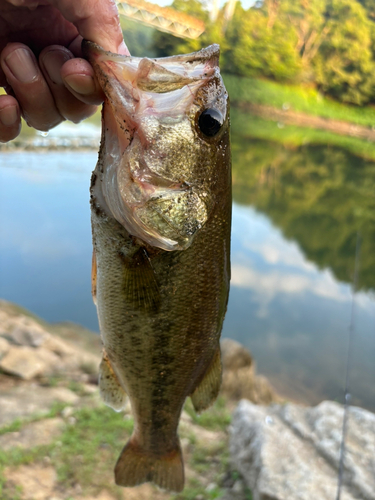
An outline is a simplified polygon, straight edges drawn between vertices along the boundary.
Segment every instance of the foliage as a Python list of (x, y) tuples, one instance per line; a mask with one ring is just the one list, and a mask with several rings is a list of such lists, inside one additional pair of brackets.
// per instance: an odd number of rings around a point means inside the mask
[[(122, 448), (131, 435), (134, 420), (128, 415), (124, 415), (102, 405), (98, 407), (90, 404), (79, 409), (75, 409), (71, 421), (51, 444), (28, 449), (12, 448), (6, 451), (0, 450), (0, 498), (7, 500), (16, 500), (23, 495), (9, 483), (5, 484), (4, 468), (41, 462), (47, 458), (51, 465), (56, 469), (61, 489), (68, 491), (79, 484), (85, 494), (97, 495), (101, 490), (108, 490), (117, 498), (123, 498), (122, 489), (113, 484), (113, 467)], [(218, 430), (220, 438), (211, 441), (204, 438), (199, 438), (199, 427), (195, 425), (180, 428), (180, 438), (189, 440), (190, 445), (184, 454), (187, 464), (198, 473), (202, 472), (216, 484), (220, 484), (222, 477), (228, 468), (229, 458), (227, 436), (224, 432), (229, 422), (229, 413), (224, 400), (221, 397), (210, 411), (206, 420), (196, 417), (203, 426)], [(223, 490), (218, 486), (208, 491), (196, 474), (192, 478), (188, 478), (184, 492), (171, 496), (176, 500), (192, 500), (199, 494), (205, 500), (213, 500), (222, 496)], [(4, 433), (21, 429), (25, 424), (43, 417), (38, 414), (34, 416), (3, 428)], [(55, 405), (43, 418), (55, 417), (61, 409), (62, 405)], [(190, 400), (185, 405), (185, 411), (194, 412)]]
[[(178, 38), (170, 34), (158, 31), (155, 31), (153, 38), (154, 45), (157, 56), (164, 56), (194, 52), (209, 44), (206, 33), (197, 39), (186, 39)], [(174, 0), (171, 6), (178, 11), (192, 16), (208, 24), (208, 13), (204, 9), (202, 3), (198, 0)]]
[(297, 241), (308, 259), (314, 262), (321, 268), (330, 268), (338, 279), (352, 284), (354, 260), (357, 232), (361, 234), (362, 244), (359, 288), (364, 290), (375, 289), (375, 261), (373, 249), (375, 244), (375, 163), (354, 156), (338, 148), (315, 146), (302, 146), (291, 149), (266, 141), (247, 138), (247, 142), (233, 143), (233, 179), (235, 200), (244, 203), (250, 203), (259, 210), (267, 214), (276, 225), (281, 228), (285, 237)]
[(375, 110), (370, 107), (362, 107), (346, 105), (325, 97), (312, 86), (300, 86), (246, 77), (240, 78), (236, 76), (224, 73), (223, 78), (230, 97), (231, 102), (241, 107), (241, 103), (247, 102), (257, 104), (266, 105), (281, 109), (289, 109), (308, 114), (336, 120), (340, 120), (357, 124), (371, 127), (375, 125)]
[(197, 415), (189, 398), (185, 404), (185, 409), (192, 419), (195, 424), (199, 425), (208, 429), (215, 430), (221, 430), (226, 428), (230, 423), (230, 414), (226, 405), (225, 400), (220, 396), (211, 407), (204, 411), (201, 415)]
[(375, 144), (371, 142), (365, 141), (354, 137), (338, 135), (331, 132), (304, 127), (300, 127), (289, 125), (285, 127), (283, 123), (271, 121), (245, 113), (234, 108), (231, 109), (231, 120), (233, 135), (243, 139), (249, 137), (261, 139), (268, 139), (284, 145), (290, 148), (310, 144), (340, 147), (356, 155), (369, 159), (375, 160)]
[(252, 8), (244, 10), (240, 2), (237, 3), (233, 17), (228, 24), (224, 18), (224, 6), (215, 23), (211, 23), (201, 1), (174, 0), (172, 7), (204, 21), (206, 25), (206, 32), (197, 40), (180, 39), (165, 33), (155, 32), (153, 37), (156, 53), (160, 56), (191, 52), (197, 50), (210, 43), (220, 43), (222, 50), (222, 59), (221, 66), (226, 72), (244, 76), (261, 76), (280, 81), (309, 82), (314, 84), (323, 92), (340, 101), (361, 105), (375, 101), (375, 0), (266, 0), (256, 2)]
[[(116, 413), (111, 409), (103, 406), (95, 409), (87, 408), (77, 411), (74, 415), (76, 422), (65, 429), (60, 439), (61, 445), (55, 448), (51, 454), (52, 463), (56, 465), (59, 481), (73, 485), (78, 483), (85, 487), (89, 487), (99, 490), (107, 485), (108, 477), (108, 470), (116, 460), (121, 450), (130, 435), (133, 425), (133, 419), (124, 420), (121, 414)], [(98, 463), (106, 463), (110, 465), (105, 468), (98, 468)]]
[(329, 32), (321, 47), (314, 63), (317, 82), (324, 91), (343, 101), (360, 105), (369, 101), (374, 95), (375, 76), (371, 48), (371, 36), (370, 23), (362, 6), (355, 0), (328, 0), (326, 15), (329, 20), (327, 24)]
[[(242, 75), (261, 75), (280, 80), (292, 79), (297, 76), (300, 71), (300, 61), (294, 48), (297, 42), (296, 33), (285, 24), (276, 19), (271, 27), (268, 18), (262, 10), (252, 9), (243, 12), (238, 8), (233, 19), (233, 28), (228, 30), (227, 36), (229, 44), (232, 48), (231, 52), (230, 65), (234, 68), (236, 73)], [(228, 68), (224, 64), (224, 70)], [(235, 26), (239, 23), (239, 28)]]

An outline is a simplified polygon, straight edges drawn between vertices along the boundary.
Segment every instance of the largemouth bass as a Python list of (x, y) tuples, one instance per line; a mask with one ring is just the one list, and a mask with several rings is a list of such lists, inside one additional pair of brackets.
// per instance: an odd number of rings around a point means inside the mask
[(177, 432), (180, 415), (186, 398), (190, 396), (197, 413), (205, 409), (216, 399), (221, 383), (221, 361), (219, 340), (228, 300), (230, 271), (231, 186), (228, 97), (218, 69), (219, 47), (214, 45), (193, 54), (156, 59), (127, 57), (107, 52), (91, 42), (84, 42), (84, 53), (91, 63), (106, 96), (102, 117), (102, 138), (98, 162), (91, 181), (91, 205), (94, 254), (92, 280), (104, 350), (100, 368), (99, 387), (104, 402), (118, 412), (124, 408), (126, 395), (130, 398), (134, 419), (134, 430), (115, 467), (115, 483), (124, 486), (134, 486), (150, 480), (166, 490), (181, 491), (184, 485), (183, 461)]

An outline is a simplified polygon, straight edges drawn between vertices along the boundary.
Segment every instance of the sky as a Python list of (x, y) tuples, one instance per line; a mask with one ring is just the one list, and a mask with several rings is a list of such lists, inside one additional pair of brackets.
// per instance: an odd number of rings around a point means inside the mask
[[(157, 4), (161, 6), (165, 6), (169, 5), (174, 1), (172, 0), (149, 0), (153, 3)], [(242, 6), (243, 4), (244, 9), (247, 9), (251, 7), (255, 2), (255, 0), (241, 0)], [(222, 5), (227, 2), (225, 1), (227, 0), (221, 0), (220, 3), (220, 5)]]

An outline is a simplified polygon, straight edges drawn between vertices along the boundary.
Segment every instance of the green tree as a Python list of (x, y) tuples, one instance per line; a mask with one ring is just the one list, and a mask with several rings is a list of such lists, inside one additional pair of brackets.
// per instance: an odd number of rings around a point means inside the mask
[(295, 50), (297, 39), (296, 33), (285, 21), (282, 17), (278, 15), (277, 3), (272, 2), (273, 9), (267, 11), (267, 6), (258, 9), (254, 8), (244, 11), (240, 7), (236, 10), (227, 34), (231, 48), (229, 54), (225, 54), (226, 68), (230, 69), (237, 74), (252, 76), (264, 76), (280, 80), (293, 79), (299, 75), (301, 68), (300, 59)]
[(375, 19), (375, 0), (358, 0), (360, 4), (362, 4), (365, 9), (366, 9), (368, 17), (372, 20), (374, 21)]
[(374, 97), (375, 83), (375, 75), (371, 47), (371, 26), (363, 6), (355, 0), (328, 0), (326, 13), (328, 34), (322, 43), (314, 62), (316, 81), (323, 91), (342, 101), (359, 105), (369, 102)]
[(289, 22), (296, 32), (297, 36), (297, 43), (295, 47), (296, 52), (301, 58), (304, 69), (308, 71), (311, 61), (316, 55), (322, 43), (326, 37), (330, 29), (325, 16), (326, 0), (284, 0), (281, 5), (282, 13), (287, 23)]
[(375, 245), (375, 163), (357, 157), (338, 148), (315, 146), (303, 146), (293, 149), (288, 149), (281, 145), (266, 141), (241, 137), (240, 131), (232, 129), (233, 188), (234, 200), (240, 203), (253, 205), (256, 209), (266, 214), (282, 230), (285, 237), (298, 243), (308, 259), (316, 263), (321, 269), (330, 268), (339, 280), (349, 283), (353, 282), (353, 271), (357, 232), (360, 231), (362, 242), (359, 287), (364, 290), (375, 289), (375, 254), (373, 250)]

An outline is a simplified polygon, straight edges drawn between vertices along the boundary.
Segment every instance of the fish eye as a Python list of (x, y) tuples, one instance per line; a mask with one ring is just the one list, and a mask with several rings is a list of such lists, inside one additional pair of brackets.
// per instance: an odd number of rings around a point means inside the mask
[(224, 120), (222, 114), (218, 110), (211, 108), (207, 108), (209, 109), (204, 110), (199, 117), (198, 121), (199, 127), (202, 133), (208, 137), (212, 137), (216, 135), (220, 130), (223, 124)]

